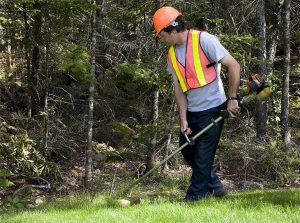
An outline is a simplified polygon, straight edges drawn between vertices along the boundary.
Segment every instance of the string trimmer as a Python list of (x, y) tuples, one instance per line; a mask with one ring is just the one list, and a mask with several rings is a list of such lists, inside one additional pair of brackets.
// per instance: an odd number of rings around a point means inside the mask
[[(253, 74), (255, 75), (250, 76), (248, 80), (241, 80), (241, 86), (243, 86), (241, 99), (238, 101), (241, 105), (249, 103), (255, 101), (266, 101), (270, 94), (270, 87), (268, 83), (258, 74)], [(209, 129), (216, 125), (222, 120), (228, 117), (228, 111), (222, 111), (220, 116), (202, 130), (192, 137), (190, 138), (185, 134), (186, 142), (172, 153), (169, 155), (158, 164), (146, 173), (141, 177), (133, 182), (127, 187), (123, 190), (121, 194), (126, 194), (133, 189), (133, 187), (142, 181), (147, 177), (154, 172), (165, 163), (182, 150), (189, 145), (193, 145), (196, 140)]]

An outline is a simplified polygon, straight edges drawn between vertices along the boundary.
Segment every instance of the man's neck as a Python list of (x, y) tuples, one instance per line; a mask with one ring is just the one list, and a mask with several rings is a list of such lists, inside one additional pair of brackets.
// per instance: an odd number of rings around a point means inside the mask
[(178, 33), (178, 38), (177, 45), (180, 45), (186, 43), (187, 40), (188, 30), (186, 30), (183, 32)]

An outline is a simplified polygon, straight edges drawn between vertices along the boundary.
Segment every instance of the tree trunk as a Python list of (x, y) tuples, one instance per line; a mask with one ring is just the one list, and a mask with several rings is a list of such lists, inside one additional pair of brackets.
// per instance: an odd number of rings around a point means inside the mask
[(7, 53), (6, 60), (7, 70), (10, 72), (12, 72), (12, 53), (11, 40), (7, 40)]
[[(269, 8), (272, 12), (270, 16), (269, 21), (267, 33), (268, 33), (267, 48), (267, 72), (269, 77), (274, 75), (274, 64), (279, 37), (280, 28), (281, 24), (281, 16), (282, 4), (281, 0), (276, 1), (278, 2), (265, 2), (269, 4), (265, 7)], [(276, 111), (275, 107), (275, 101), (273, 96), (271, 93), (270, 102), (271, 104), (269, 112), (271, 112), (272, 115), (279, 116)]]
[[(90, 83), (89, 92), (89, 105), (88, 118), (87, 139), (86, 159), (85, 164), (85, 172), (84, 185), (86, 189), (89, 189), (91, 185), (92, 175), (92, 158), (93, 150), (92, 146), (93, 132), (93, 124), (94, 124), (93, 120), (94, 102), (95, 86), (94, 82), (96, 74), (96, 62), (95, 58), (96, 54), (96, 45), (97, 41), (96, 36), (97, 21), (97, 17), (96, 12), (93, 11), (91, 17), (91, 43), (90, 47), (91, 59), (91, 72), (92, 82)], [(91, 1), (93, 5), (97, 5), (96, 0)]]
[(44, 109), (45, 114), (44, 119), (44, 150), (48, 158), (51, 158), (51, 154), (49, 154), (48, 147), (49, 126), (49, 119), (48, 104), (49, 86), (49, 72), (48, 67), (49, 49), (47, 45), (45, 48), (46, 59), (45, 63), (45, 67), (46, 83), (45, 93), (45, 97), (44, 104), (45, 102)]
[(267, 34), (268, 32), (267, 51), (267, 68), (268, 76), (273, 75), (274, 65), (275, 56), (279, 38), (280, 27), (281, 23), (281, 14), (283, 2), (280, 0), (275, 1), (277, 2), (266, 2), (267, 6), (272, 12), (269, 19), (268, 27)]
[[(154, 167), (155, 163), (155, 156), (157, 141), (157, 130), (156, 132), (157, 126), (158, 111), (159, 107), (158, 105), (159, 99), (159, 87), (155, 86), (153, 94), (153, 103), (152, 116), (152, 120), (154, 132), (153, 136), (148, 147), (146, 161), (146, 171), (148, 171), (152, 169)], [(160, 0), (157, 0), (153, 3), (156, 5), (156, 9), (158, 9), (160, 6)]]
[(36, 2), (35, 7), (35, 8), (38, 12), (34, 15), (33, 19), (32, 38), (32, 43), (33, 45), (31, 57), (31, 67), (30, 82), (29, 90), (31, 95), (31, 108), (32, 116), (35, 112), (36, 114), (36, 110), (37, 100), (36, 93), (38, 90), (38, 80), (39, 78), (38, 71), (40, 67), (41, 50), (40, 49), (41, 45), (42, 33), (42, 15), (40, 11), (38, 10), (41, 10), (41, 4)]
[(32, 99), (31, 88), (32, 90), (31, 84), (31, 80), (30, 76), (31, 72), (30, 65), (30, 51), (31, 49), (29, 41), (30, 41), (30, 37), (29, 34), (30, 30), (28, 19), (29, 19), (26, 10), (25, 6), (24, 8), (23, 14), (24, 24), (24, 29), (25, 27), (24, 35), (24, 39), (23, 43), (25, 50), (26, 67), (27, 73), (27, 104), (27, 116), (30, 118), (32, 115), (32, 107), (31, 103)]
[(289, 111), (288, 107), (289, 105), (289, 87), (290, 65), (290, 10), (291, 0), (285, 0), (283, 6), (283, 20), (282, 18), (283, 26), (283, 34), (284, 62), (283, 83), (282, 89), (281, 106), (281, 134), (284, 145), (287, 146), (290, 144), (290, 131), (288, 127), (289, 123), (288, 119)]
[[(176, 105), (175, 100), (173, 100), (171, 108), (169, 120), (168, 125), (168, 136), (167, 141), (164, 152), (164, 158), (166, 158), (169, 154), (170, 150), (170, 146), (173, 133), (174, 122), (176, 114)], [(168, 162), (165, 162), (162, 168), (162, 171), (166, 171), (168, 168)]]
[(44, 121), (44, 150), (46, 154), (47, 157), (51, 159), (51, 154), (48, 150), (48, 146), (49, 126), (49, 117), (48, 104), (49, 86), (50, 82), (49, 71), (49, 53), (50, 48), (49, 47), (51, 38), (50, 34), (51, 35), (50, 21), (48, 9), (47, 10), (46, 15), (45, 20), (46, 18), (47, 24), (45, 25), (46, 33), (45, 52), (45, 61), (44, 70), (46, 78), (45, 83), (45, 97), (44, 104), (45, 102), (44, 109), (45, 114)]
[[(265, 10), (265, 1), (263, 0), (259, 0), (258, 5), (257, 17), (258, 21), (257, 32), (257, 36), (259, 39), (259, 43), (257, 55), (258, 59), (261, 62), (258, 66), (258, 71), (262, 76), (262, 77), (266, 79), (267, 78), (266, 57), (266, 31)], [(267, 103), (268, 102), (265, 101), (261, 102), (257, 102), (256, 107), (256, 128), (257, 138), (262, 139), (264, 139), (267, 133)]]
[(278, 34), (279, 33), (275, 32), (270, 36), (270, 41), (268, 45), (267, 52), (267, 59), (268, 63), (267, 64), (267, 68), (268, 76), (269, 76), (273, 75), (274, 71), (274, 63), (276, 50), (277, 46), (278, 38)]
[(148, 147), (148, 150), (146, 164), (146, 171), (148, 171), (154, 167), (155, 163), (155, 156), (157, 141), (157, 128), (158, 124), (157, 123), (158, 115), (158, 111), (159, 105), (158, 107), (159, 97), (159, 88), (157, 87), (155, 87), (153, 94), (153, 113), (152, 120), (154, 132), (153, 136)]

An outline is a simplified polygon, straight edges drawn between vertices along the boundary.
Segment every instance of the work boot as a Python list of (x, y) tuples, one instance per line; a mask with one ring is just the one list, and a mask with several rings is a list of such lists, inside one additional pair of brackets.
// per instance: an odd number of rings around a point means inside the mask
[(211, 195), (217, 197), (223, 197), (227, 195), (228, 191), (223, 187), (221, 188), (209, 190), (209, 195)]
[(185, 202), (193, 202), (201, 200), (205, 198), (207, 196), (198, 196), (200, 197), (194, 196), (186, 195), (184, 199), (182, 200)]

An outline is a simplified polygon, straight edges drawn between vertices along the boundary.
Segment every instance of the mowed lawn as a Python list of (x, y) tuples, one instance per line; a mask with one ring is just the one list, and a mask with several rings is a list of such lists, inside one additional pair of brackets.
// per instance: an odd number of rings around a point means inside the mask
[(300, 223), (300, 189), (291, 189), (287, 190), (265, 190), (246, 192), (230, 193), (227, 197), (222, 199), (210, 198), (204, 200), (191, 203), (180, 202), (180, 198), (172, 197), (162, 197), (146, 198), (139, 204), (124, 208), (120, 207), (115, 200), (106, 198), (100, 195), (92, 198), (91, 196), (81, 195), (70, 197), (43, 205), (37, 208), (3, 212), (2, 210), (0, 218), (0, 223), (13, 222), (31, 223), (40, 222), (54, 223), (73, 222), (137, 222), (145, 223), (148, 222), (181, 222), (179, 223), (188, 222), (247, 222), (251, 223), (255, 222), (272, 223), (276, 222), (285, 223), (289, 222)]

